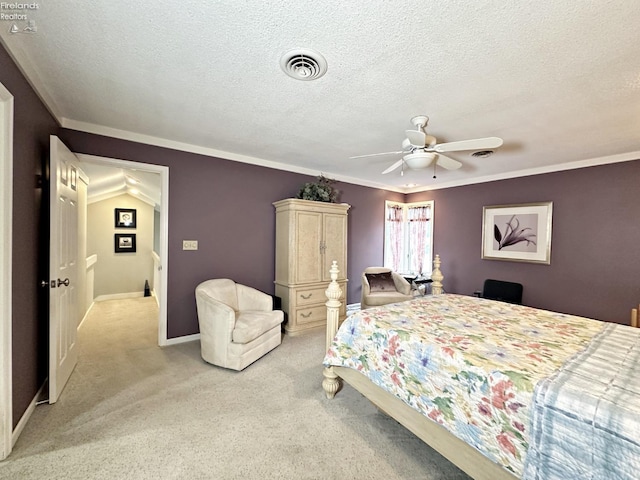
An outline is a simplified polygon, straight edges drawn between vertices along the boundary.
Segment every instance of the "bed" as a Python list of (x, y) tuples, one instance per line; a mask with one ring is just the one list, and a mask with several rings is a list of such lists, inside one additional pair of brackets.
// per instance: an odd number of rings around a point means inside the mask
[(338, 266), (334, 263), (330, 272), (332, 281), (327, 290), (327, 353), (324, 360), (323, 387), (329, 400), (337, 394), (343, 380), (472, 477), (487, 480), (523, 478), (530, 479), (581, 478), (634, 479), (640, 469), (640, 381), (634, 373), (640, 369), (640, 329), (469, 296), (442, 294), (442, 275), (436, 258), (432, 295), (396, 304), (360, 311), (348, 317), (338, 329), (341, 291), (336, 281)]

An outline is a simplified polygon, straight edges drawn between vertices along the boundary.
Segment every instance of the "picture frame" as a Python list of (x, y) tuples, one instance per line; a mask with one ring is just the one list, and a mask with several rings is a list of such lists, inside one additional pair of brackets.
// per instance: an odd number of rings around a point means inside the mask
[(136, 209), (119, 208), (115, 208), (115, 228), (136, 228), (137, 220)]
[(136, 234), (114, 234), (114, 249), (115, 253), (136, 253)]
[(524, 262), (550, 265), (551, 255), (552, 221), (553, 202), (541, 202), (522, 204), (483, 206), (482, 244), (482, 259)]

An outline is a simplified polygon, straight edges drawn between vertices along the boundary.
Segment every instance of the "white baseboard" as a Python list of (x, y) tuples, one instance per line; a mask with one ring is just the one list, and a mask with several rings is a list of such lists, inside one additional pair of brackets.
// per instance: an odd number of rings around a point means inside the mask
[(85, 313), (79, 325), (78, 324), (78, 328), (79, 330), (82, 326), (84, 322), (87, 318), (90, 312), (94, 306), (95, 305), (95, 301), (91, 303), (91, 304)]
[(158, 296), (157, 296), (155, 288), (154, 288), (151, 293), (153, 297), (155, 297), (158, 308), (160, 308), (160, 304)]
[(167, 340), (165, 345), (168, 346), (195, 341), (199, 341), (200, 339), (200, 334), (198, 333), (199, 334), (195, 334), (184, 336), (168, 339)]
[(28, 421), (33, 413), (40, 398), (46, 385), (48, 385), (48, 381), (45, 381), (36, 394), (34, 398), (22, 416), (12, 433), (12, 446), (14, 446), (17, 440), (24, 429)]
[(145, 292), (141, 291), (139, 292), (133, 292), (114, 294), (101, 295), (95, 298), (93, 302), (97, 302), (109, 300), (143, 297)]

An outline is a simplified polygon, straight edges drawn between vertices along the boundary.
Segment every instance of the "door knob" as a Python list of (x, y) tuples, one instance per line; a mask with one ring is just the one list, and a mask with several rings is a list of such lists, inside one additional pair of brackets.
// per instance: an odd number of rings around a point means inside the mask
[(61, 285), (68, 286), (69, 286), (70, 282), (68, 278), (63, 279), (65, 280), (57, 279), (57, 286), (60, 287)]

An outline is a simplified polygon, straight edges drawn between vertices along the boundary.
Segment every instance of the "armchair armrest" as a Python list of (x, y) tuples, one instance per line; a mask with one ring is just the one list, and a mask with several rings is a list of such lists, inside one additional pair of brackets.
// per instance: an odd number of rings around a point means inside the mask
[(259, 290), (240, 284), (236, 284), (236, 288), (238, 301), (238, 307), (240, 311), (250, 310), (259, 311), (273, 311), (273, 300), (271, 296)]
[(362, 274), (362, 295), (366, 295), (365, 296), (370, 294), (370, 285), (365, 274)]
[(201, 334), (210, 335), (215, 338), (226, 339), (226, 341), (231, 342), (232, 336), (236, 321), (236, 314), (234, 309), (210, 296), (204, 289), (196, 289), (196, 302)]
[(397, 291), (403, 294), (407, 295), (411, 295), (411, 284), (402, 276), (396, 272), (392, 272), (392, 277)]

